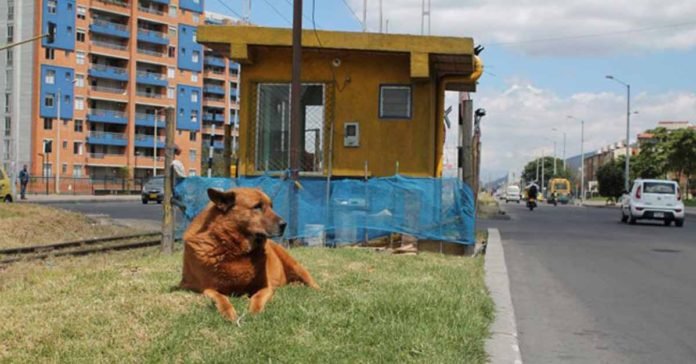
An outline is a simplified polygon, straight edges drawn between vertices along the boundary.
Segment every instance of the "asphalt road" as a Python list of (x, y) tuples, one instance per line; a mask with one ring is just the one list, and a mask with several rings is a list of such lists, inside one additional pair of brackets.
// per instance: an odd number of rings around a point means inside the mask
[(509, 204), (507, 208), (511, 220), (480, 221), (479, 226), (500, 228), (509, 273), (523, 360), (527, 363), (696, 363), (696, 218), (686, 219), (684, 228), (666, 227), (656, 223), (620, 224), (620, 210), (605, 208), (585, 208), (569, 206), (543, 206), (531, 213), (521, 205)]
[(162, 206), (152, 202), (146, 205), (143, 204), (139, 201), (131, 201), (129, 202), (114, 202), (86, 203), (52, 203), (50, 206), (79, 212), (87, 214), (105, 214), (117, 219), (137, 219), (158, 221), (162, 221)]

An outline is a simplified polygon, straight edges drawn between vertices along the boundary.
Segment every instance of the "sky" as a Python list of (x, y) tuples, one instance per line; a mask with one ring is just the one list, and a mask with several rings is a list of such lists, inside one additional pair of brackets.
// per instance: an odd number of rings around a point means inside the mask
[[(563, 157), (563, 133), (566, 134), (566, 157), (580, 154), (580, 119), (585, 121), (585, 151), (592, 151), (626, 138), (626, 87), (604, 77), (611, 74), (631, 86), (631, 120), (631, 141), (641, 131), (653, 127), (661, 120), (696, 122), (696, 0), (431, 0), (431, 35), (471, 37), (486, 48), (481, 55), (486, 68), (473, 97), (475, 108), (486, 108), (487, 115), (482, 122), (482, 178), (497, 178), (514, 171), (518, 176), (525, 163), (543, 154), (553, 155), (555, 140), (557, 157)], [(312, 27), (312, 4), (317, 29), (361, 31), (363, 0), (304, 0), (304, 27)], [(390, 33), (421, 34), (421, 0), (382, 0), (384, 27), (388, 18)], [(291, 27), (292, 0), (252, 0), (251, 22), (266, 26)], [(244, 14), (246, 0), (206, 0), (206, 9), (236, 17)], [(379, 0), (368, 0), (368, 31), (379, 31)], [(446, 149), (451, 152), (446, 158), (453, 163), (457, 131), (454, 127), (448, 131)], [(447, 104), (456, 104), (457, 95), (448, 92)], [(449, 115), (456, 121), (456, 111)]]

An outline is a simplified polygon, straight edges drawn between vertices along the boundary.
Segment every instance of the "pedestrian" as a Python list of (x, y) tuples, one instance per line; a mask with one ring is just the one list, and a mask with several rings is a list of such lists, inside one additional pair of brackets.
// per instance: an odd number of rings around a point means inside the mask
[(172, 204), (176, 206), (185, 214), (186, 209), (185, 205), (176, 192), (176, 186), (180, 183), (187, 177), (185, 171), (184, 164), (179, 160), (182, 150), (176, 145), (174, 145), (174, 159), (171, 164), (172, 174)]
[(27, 165), (24, 165), (22, 170), (21, 170), (19, 174), (20, 190), (20, 195), (22, 200), (26, 200), (26, 189), (30, 179), (30, 176), (27, 169)]

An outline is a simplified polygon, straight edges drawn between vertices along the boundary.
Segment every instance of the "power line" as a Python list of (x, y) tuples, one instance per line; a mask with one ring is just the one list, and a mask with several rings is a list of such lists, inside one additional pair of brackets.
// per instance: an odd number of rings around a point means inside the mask
[(288, 24), (292, 26), (292, 21), (291, 21), (281, 12), (271, 3), (267, 0), (264, 0), (265, 3), (270, 7), (271, 7), (274, 12), (280, 17), (285, 20)]
[(356, 19), (359, 24), (363, 25), (363, 23), (362, 21), (356, 14), (350, 6), (346, 1), (347, 0), (341, 0), (346, 7), (350, 12), (352, 16)]
[(488, 43), (489, 46), (496, 45), (509, 45), (533, 43), (550, 42), (568, 40), (590, 38), (596, 38), (600, 37), (620, 35), (637, 33), (660, 30), (696, 25), (696, 22), (686, 22), (688, 23), (683, 23), (668, 25), (631, 29), (627, 30), (610, 32), (589, 34), (569, 36), (545, 38), (533, 39), (517, 41), (506, 42)]
[(245, 18), (242, 16), (237, 12), (231, 8), (231, 7), (221, 0), (218, 0), (219, 3), (226, 8), (231, 12), (237, 16), (238, 16), (240, 20), (243, 20)]

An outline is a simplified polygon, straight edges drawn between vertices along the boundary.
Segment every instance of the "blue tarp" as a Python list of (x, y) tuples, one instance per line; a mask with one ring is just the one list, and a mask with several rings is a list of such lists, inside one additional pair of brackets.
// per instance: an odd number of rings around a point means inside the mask
[[(295, 191), (299, 208), (296, 228), (289, 227), (283, 239), (304, 239), (316, 237), (317, 233), (323, 231), (328, 244), (355, 243), (370, 238), (391, 233), (400, 233), (412, 235), (420, 239), (440, 240), (469, 245), (474, 243), (474, 194), (469, 186), (454, 178), (414, 178), (398, 176), (362, 180), (354, 179), (328, 180), (308, 177), (300, 179), (301, 188), (297, 189), (291, 180), (268, 176), (252, 177), (242, 177), (238, 179), (190, 177), (178, 184), (175, 193), (186, 206), (185, 221), (189, 222), (208, 204), (207, 189), (212, 187), (224, 190), (236, 187), (253, 187), (262, 189), (273, 201), (275, 211), (290, 223), (290, 205)], [(327, 202), (327, 183), (331, 184)]]

